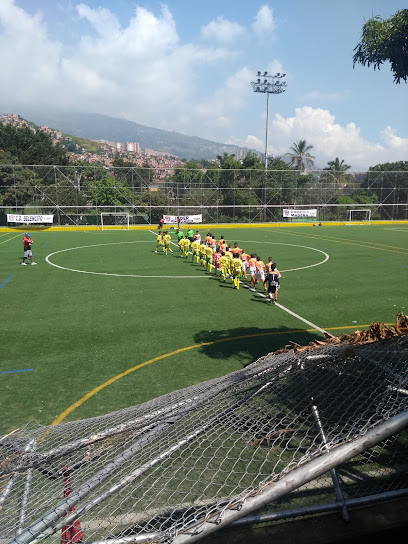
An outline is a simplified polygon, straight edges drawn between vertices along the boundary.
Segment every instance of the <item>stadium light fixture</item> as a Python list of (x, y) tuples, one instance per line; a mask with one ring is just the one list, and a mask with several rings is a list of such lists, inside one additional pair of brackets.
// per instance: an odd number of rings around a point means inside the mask
[(277, 73), (273, 75), (269, 74), (266, 70), (262, 77), (266, 78), (262, 83), (259, 77), (261, 75), (261, 71), (257, 71), (257, 77), (258, 77), (257, 81), (252, 81), (251, 84), (254, 92), (266, 93), (267, 100), (266, 109), (266, 125), (265, 148), (265, 170), (268, 166), (268, 142), (269, 120), (269, 94), (279, 94), (285, 91), (287, 86), (286, 82), (282, 81), (282, 78), (286, 76), (286, 74)]

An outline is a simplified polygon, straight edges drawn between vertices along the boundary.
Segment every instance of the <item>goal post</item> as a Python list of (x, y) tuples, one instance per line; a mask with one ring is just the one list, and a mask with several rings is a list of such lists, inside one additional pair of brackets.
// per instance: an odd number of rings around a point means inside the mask
[(129, 230), (129, 213), (125, 212), (101, 212), (101, 231), (108, 230)]
[(366, 224), (370, 225), (371, 221), (371, 209), (365, 208), (367, 209), (352, 209), (348, 210), (348, 224), (350, 225), (353, 223)]

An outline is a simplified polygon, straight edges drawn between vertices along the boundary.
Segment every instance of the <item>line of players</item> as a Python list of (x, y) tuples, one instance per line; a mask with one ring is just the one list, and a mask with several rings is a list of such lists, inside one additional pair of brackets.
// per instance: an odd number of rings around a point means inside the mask
[[(274, 304), (277, 299), (281, 275), (271, 256), (265, 264), (257, 254), (249, 254), (239, 247), (237, 242), (232, 246), (227, 243), (223, 236), (217, 241), (209, 231), (203, 241), (198, 230), (195, 234), (188, 232), (193, 236), (186, 236), (178, 228), (176, 232), (180, 252), (184, 258), (188, 258), (191, 250), (191, 261), (200, 264), (210, 272), (214, 269), (214, 274), (220, 276), (224, 280), (232, 278), (234, 289), (239, 289), (242, 277), (247, 278), (250, 274), (251, 291), (256, 291), (257, 283), (262, 282), (264, 289), (268, 291), (269, 303)], [(159, 231), (155, 250), (156, 254), (160, 248), (166, 254), (174, 252), (171, 248), (171, 236), (168, 231)]]

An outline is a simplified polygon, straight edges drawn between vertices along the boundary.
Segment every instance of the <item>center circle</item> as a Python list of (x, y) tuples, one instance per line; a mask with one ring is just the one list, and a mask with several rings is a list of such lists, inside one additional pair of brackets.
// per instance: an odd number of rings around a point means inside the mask
[[(50, 265), (60, 269), (78, 273), (107, 276), (122, 277), (149, 278), (174, 279), (197, 279), (202, 278), (206, 279), (210, 276), (195, 275), (197, 276), (174, 276), (152, 275), (126, 274), (91, 271), (76, 269), (59, 265), (51, 261), (52, 256), (65, 252), (96, 247), (127, 244), (142, 243), (141, 241), (129, 241), (125, 242), (114, 242), (99, 244), (93, 244), (85, 246), (80, 246), (64, 249), (51, 253), (45, 257), (45, 261)], [(324, 264), (329, 259), (329, 255), (323, 251), (312, 247), (295, 244), (284, 243), (280, 242), (265, 242), (253, 241), (253, 243), (261, 243), (265, 244), (289, 246), (307, 249), (321, 253), (324, 257), (321, 261), (308, 265), (291, 269), (281, 270), (281, 272), (289, 272), (307, 269)]]

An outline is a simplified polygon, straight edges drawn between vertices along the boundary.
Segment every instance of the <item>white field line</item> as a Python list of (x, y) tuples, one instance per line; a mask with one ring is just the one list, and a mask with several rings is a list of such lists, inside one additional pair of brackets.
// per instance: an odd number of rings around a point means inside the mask
[[(287, 308), (279, 303), (275, 302), (275, 306), (277, 306), (291, 315), (296, 318), (303, 322), (312, 328), (316, 329), (322, 333), (331, 337), (335, 336), (323, 329)], [(329, 255), (322, 251), (315, 248), (311, 248), (306, 246), (301, 246), (293, 244), (281, 244), (282, 245), (292, 245), (296, 247), (301, 247), (314, 250), (320, 252), (324, 254), (326, 258), (321, 262), (310, 266), (283, 271), (281, 272), (286, 272), (308, 268), (322, 264), (329, 259)], [(264, 298), (269, 298), (264, 294), (255, 290), (255, 294)], [(245, 284), (240, 282), (244, 287), (251, 291), (250, 287)], [(178, 244), (172, 242), (172, 244), (178, 247)], [(158, 235), (152, 231), (148, 231), (156, 235)], [(272, 242), (262, 242), (265, 243), (274, 243)], [(273, 244), (279, 244), (278, 242)]]
[(54, 263), (49, 258), (59, 253), (70, 251), (78, 249), (83, 249), (91, 247), (105, 246), (110, 245), (131, 244), (143, 242), (152, 243), (149, 241), (129, 241), (127, 242), (115, 242), (99, 244), (93, 244), (85, 246), (81, 246), (70, 248), (68, 248), (51, 253), (45, 257), (45, 261), (50, 265), (60, 269), (73, 272), (86, 274), (107, 276), (120, 277), (149, 278), (174, 279), (206, 279), (206, 276), (174, 276), (152, 275), (123, 274), (108, 273), (102, 272), (95, 272), (70, 268), (61, 266)]
[[(335, 336), (323, 329), (317, 325), (297, 314), (286, 307), (275, 301), (275, 305), (306, 324), (322, 333), (331, 337)], [(267, 299), (267, 295), (258, 291), (253, 291), (248, 285), (241, 283), (242, 286), (261, 297)]]
[(395, 231), (407, 233), (408, 232), (408, 228), (399, 228), (401, 229), (397, 228), (385, 228), (382, 230), (389, 231)]

